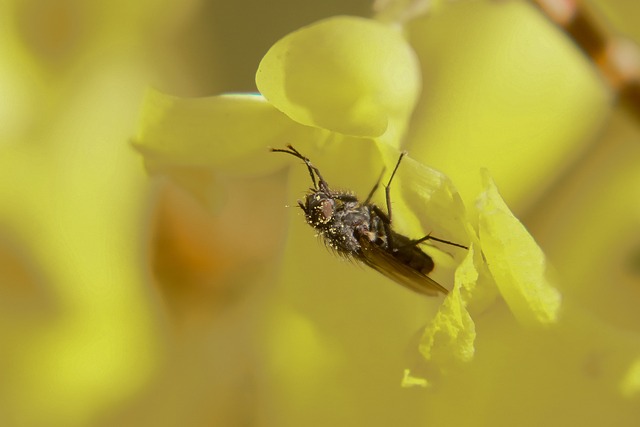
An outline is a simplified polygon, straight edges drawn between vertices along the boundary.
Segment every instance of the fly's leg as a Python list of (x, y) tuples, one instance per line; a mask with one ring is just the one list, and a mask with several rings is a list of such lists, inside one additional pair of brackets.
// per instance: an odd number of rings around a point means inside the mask
[[(398, 158), (398, 160), (388, 181), (384, 188), (385, 197), (387, 204), (387, 213), (385, 214), (380, 208), (375, 205), (371, 205), (373, 212), (379, 217), (382, 222), (387, 239), (387, 246), (390, 251), (394, 251), (395, 244), (393, 240), (393, 233), (391, 230), (391, 182), (397, 171), (403, 157), (408, 153), (404, 150)], [(376, 184), (367, 198), (367, 203), (380, 184), (381, 174)], [(383, 174), (384, 170), (382, 170)]]
[(393, 251), (394, 247), (393, 236), (391, 229), (391, 222), (387, 216), (378, 206), (374, 205), (369, 205), (374, 214), (381, 220), (387, 241), (388, 250)]
[(381, 180), (385, 170), (385, 168), (383, 168), (376, 182), (376, 183), (371, 190), (367, 197), (363, 203), (363, 205), (368, 205), (369, 203), (376, 191), (379, 186)]
[(434, 237), (429, 234), (419, 239), (412, 241), (408, 244), (404, 246), (415, 246), (425, 241), (430, 240), (431, 240), (446, 244), (453, 246), (459, 247), (464, 249), (468, 249), (468, 247), (460, 244), (445, 240)]
[(391, 208), (390, 187), (391, 183), (398, 169), (402, 159), (407, 153), (405, 150), (400, 155), (388, 182), (385, 187), (385, 191), (387, 210), (387, 217), (390, 225), (392, 222), (392, 212)]

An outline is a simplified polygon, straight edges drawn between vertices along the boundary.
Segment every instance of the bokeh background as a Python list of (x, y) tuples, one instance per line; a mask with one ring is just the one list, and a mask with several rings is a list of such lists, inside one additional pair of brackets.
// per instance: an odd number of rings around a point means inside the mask
[[(0, 426), (152, 425), (157, 426), (284, 426), (305, 415), (282, 416), (286, 404), (269, 400), (275, 367), (264, 363), (264, 349), (309, 353), (317, 343), (307, 336), (308, 323), (291, 320), (290, 329), (264, 338), (260, 327), (270, 306), (277, 305), (272, 289), (277, 286), (281, 249), (287, 236), (285, 171), (267, 174), (165, 167), (146, 163), (131, 146), (145, 89), (150, 86), (178, 96), (208, 96), (226, 92), (254, 92), (254, 74), (263, 55), (281, 36), (320, 19), (341, 14), (373, 16), (370, 0), (308, 2), (290, 1), (142, 0), (135, 1), (3, 0), (0, 11)], [(591, 58), (584, 57), (566, 36), (526, 1), (438, 1), (436, 9), (408, 26), (407, 33), (422, 62), (424, 92), (407, 140), (411, 151), (434, 160), (429, 165), (448, 174), (470, 206), (479, 189), (477, 169), (488, 167), (515, 214), (525, 223), (559, 273), (562, 292), (621, 334), (639, 334), (640, 266), (640, 135), (637, 114), (617, 104), (615, 92), (601, 79)], [(640, 41), (640, 6), (631, 0), (585, 1), (608, 32)], [(352, 386), (341, 394), (357, 411), (367, 408), (358, 398), (358, 388)], [(392, 404), (377, 419), (404, 418)], [(319, 404), (331, 405), (319, 398), (336, 390), (318, 390)], [(592, 369), (598, 371), (599, 354), (595, 354)], [(638, 386), (628, 392), (637, 399)]]

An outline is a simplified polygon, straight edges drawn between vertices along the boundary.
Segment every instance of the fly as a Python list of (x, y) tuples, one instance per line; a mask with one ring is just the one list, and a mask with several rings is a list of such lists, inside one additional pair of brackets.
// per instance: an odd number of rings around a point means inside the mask
[(304, 213), (307, 223), (316, 229), (327, 245), (345, 258), (358, 260), (398, 283), (416, 292), (427, 295), (447, 294), (448, 290), (428, 276), (435, 266), (432, 258), (420, 249), (419, 245), (425, 241), (430, 240), (466, 249), (468, 247), (434, 237), (429, 234), (419, 239), (411, 239), (393, 230), (390, 191), (390, 185), (406, 152), (401, 153), (385, 188), (387, 213), (370, 201), (379, 186), (379, 180), (362, 203), (355, 195), (349, 192), (332, 190), (314, 165), (291, 145), (287, 145), (287, 149), (271, 149), (272, 152), (280, 152), (289, 154), (302, 160), (306, 165), (313, 184), (303, 202), (299, 200), (298, 205)]

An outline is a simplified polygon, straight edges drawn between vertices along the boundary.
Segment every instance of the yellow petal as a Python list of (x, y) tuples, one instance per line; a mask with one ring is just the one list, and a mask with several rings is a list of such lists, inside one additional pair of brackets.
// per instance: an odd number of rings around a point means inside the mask
[(479, 236), (485, 258), (499, 290), (515, 317), (524, 324), (545, 324), (556, 322), (561, 304), (561, 295), (547, 277), (547, 268), (545, 256), (533, 238), (519, 220), (515, 218), (502, 199), (489, 175), (485, 171), (483, 178), (485, 190), (480, 196), (478, 204), (479, 216)]
[(354, 136), (377, 137), (389, 131), (396, 140), (413, 108), (421, 87), (418, 64), (415, 55), (398, 30), (371, 20), (353, 17), (334, 17), (314, 24), (290, 34), (279, 41), (267, 52), (260, 65), (256, 78), (257, 85), (261, 93), (274, 105), (294, 120), (303, 124)]
[(472, 245), (465, 258), (456, 271), (454, 290), (448, 295), (433, 321), (425, 328), (420, 345), (420, 351), (427, 360), (438, 362), (441, 368), (456, 362), (468, 362), (472, 360), (475, 350), (474, 343), (476, 335), (474, 323), (466, 307), (466, 301), (465, 294), (474, 288), (479, 276), (474, 264), (474, 249)]
[[(266, 156), (268, 146), (280, 146), (284, 143), (308, 138), (313, 130), (295, 123), (258, 95), (247, 94), (226, 95), (198, 98), (181, 98), (171, 96), (150, 90), (144, 100), (141, 119), (134, 145), (151, 159), (164, 163), (183, 166), (214, 166), (220, 168), (230, 167), (229, 162), (244, 163), (246, 168), (270, 168), (281, 164), (279, 156)], [(247, 159), (253, 155), (255, 159)]]

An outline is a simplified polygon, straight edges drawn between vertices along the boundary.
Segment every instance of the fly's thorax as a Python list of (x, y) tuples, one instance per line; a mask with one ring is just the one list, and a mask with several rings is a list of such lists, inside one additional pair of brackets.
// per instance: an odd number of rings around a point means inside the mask
[(370, 242), (381, 248), (385, 250), (389, 247), (388, 243), (389, 237), (387, 234), (384, 224), (382, 220), (379, 216), (375, 215), (370, 215), (369, 228), (367, 236)]

